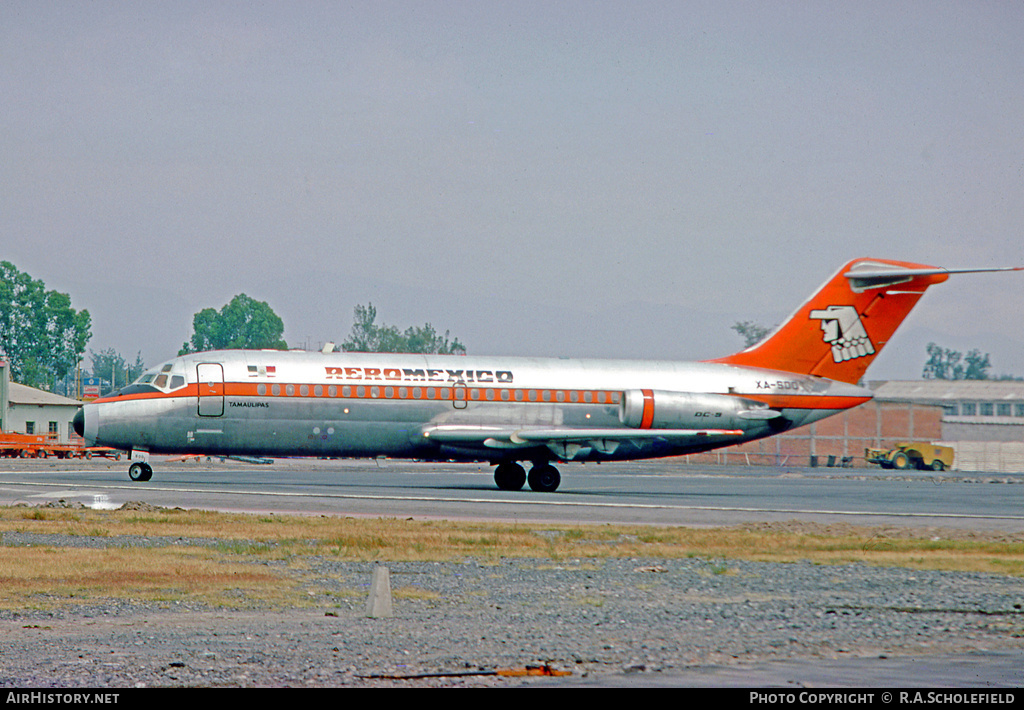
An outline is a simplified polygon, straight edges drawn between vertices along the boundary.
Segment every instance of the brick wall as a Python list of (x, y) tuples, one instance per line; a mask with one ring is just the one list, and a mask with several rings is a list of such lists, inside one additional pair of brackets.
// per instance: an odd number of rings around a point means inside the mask
[(897, 442), (911, 440), (938, 441), (942, 439), (942, 408), (938, 406), (873, 401), (824, 420), (766, 439), (707, 453), (687, 456), (688, 461), (694, 463), (714, 463), (807, 466), (812, 455), (816, 455), (820, 466), (826, 466), (831, 455), (838, 464), (845, 457), (853, 457), (852, 466), (866, 466), (863, 457), (865, 447), (890, 447)]

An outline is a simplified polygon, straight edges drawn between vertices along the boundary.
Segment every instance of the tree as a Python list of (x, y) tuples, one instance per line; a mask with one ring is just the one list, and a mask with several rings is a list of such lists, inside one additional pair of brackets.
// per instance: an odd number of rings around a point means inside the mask
[(238, 294), (218, 312), (212, 308), (207, 308), (195, 314), (193, 321), (193, 334), (190, 341), (184, 343), (179, 355), (194, 352), (222, 349), (288, 349), (283, 337), (283, 322), (266, 302), (257, 301), (244, 294)]
[(954, 380), (963, 378), (963, 367), (960, 363), (962, 353), (941, 347), (932, 342), (927, 345), (926, 350), (929, 356), (922, 373), (923, 379), (933, 379)]
[(769, 328), (760, 325), (753, 321), (736, 322), (731, 328), (744, 338), (746, 348), (752, 347), (763, 340), (770, 333)]
[(136, 380), (145, 371), (145, 365), (139, 352), (133, 364), (129, 364), (123, 356), (111, 347), (98, 353), (90, 351), (90, 357), (92, 365), (91, 373), (93, 377), (105, 379), (110, 382), (111, 390), (116, 390)]
[(922, 377), (926, 379), (968, 380), (983, 380), (989, 378), (988, 371), (991, 365), (989, 355), (981, 353), (978, 349), (971, 350), (965, 358), (961, 352), (941, 347), (934, 343), (929, 343), (926, 348), (929, 358), (923, 369)]
[(91, 318), (87, 310), (77, 311), (71, 307), (70, 297), (66, 294), (46, 290), (42, 281), (33, 279), (8, 262), (0, 262), (0, 353), (9, 361), (11, 378), (23, 384), (38, 387), (49, 387), (72, 371), (83, 355), (86, 344), (91, 336)]
[(421, 327), (409, 327), (402, 333), (396, 326), (376, 325), (376, 308), (370, 303), (366, 306), (356, 305), (354, 311), (354, 323), (348, 339), (341, 345), (341, 349), (348, 352), (378, 352), (440, 354), (453, 354), (466, 355), (466, 347), (457, 340), (449, 340), (450, 334), (447, 330), (443, 336), (437, 334), (432, 325), (428, 323)]
[(968, 352), (964, 359), (966, 366), (964, 372), (964, 379), (973, 380), (982, 380), (989, 379), (988, 370), (991, 366), (989, 354), (982, 355), (978, 348)]

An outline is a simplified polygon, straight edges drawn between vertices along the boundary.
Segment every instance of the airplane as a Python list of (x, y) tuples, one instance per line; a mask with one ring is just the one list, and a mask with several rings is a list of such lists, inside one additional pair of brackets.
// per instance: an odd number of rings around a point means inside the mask
[[(555, 492), (562, 477), (552, 462), (633, 460), (696, 453), (772, 436), (828, 417), (872, 400), (872, 392), (858, 385), (866, 370), (929, 287), (947, 280), (950, 274), (1024, 270), (1020, 267), (952, 269), (864, 257), (845, 264), (819, 290), (761, 342), (729, 356), (699, 362), (563, 359), (337, 352), (226, 350), (183, 355), (151, 369), (118, 393), (86, 404), (74, 417), (74, 430), (90, 444), (131, 451), (130, 480), (151, 480), (150, 454), (393, 458), (490, 462), (498, 489)], [(532, 463), (528, 475), (520, 461)]]

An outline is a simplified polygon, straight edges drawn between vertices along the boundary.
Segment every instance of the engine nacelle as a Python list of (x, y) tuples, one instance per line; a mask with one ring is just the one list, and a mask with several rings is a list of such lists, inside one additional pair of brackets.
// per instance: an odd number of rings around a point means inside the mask
[(647, 390), (628, 390), (623, 392), (619, 409), (619, 419), (625, 426), (647, 429), (746, 429), (758, 422), (777, 417), (780, 413), (769, 409), (762, 403), (730, 395)]

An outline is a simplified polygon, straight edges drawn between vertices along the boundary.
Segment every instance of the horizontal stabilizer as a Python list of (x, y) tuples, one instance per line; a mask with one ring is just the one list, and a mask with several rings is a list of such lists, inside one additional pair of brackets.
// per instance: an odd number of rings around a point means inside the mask
[(854, 292), (861, 292), (868, 289), (884, 287), (907, 282), (916, 277), (970, 273), (1003, 272), (1008, 271), (1022, 271), (1024, 267), (995, 267), (950, 269), (939, 267), (905, 268), (887, 266), (870, 262), (861, 262), (842, 275), (849, 280), (851, 288)]

